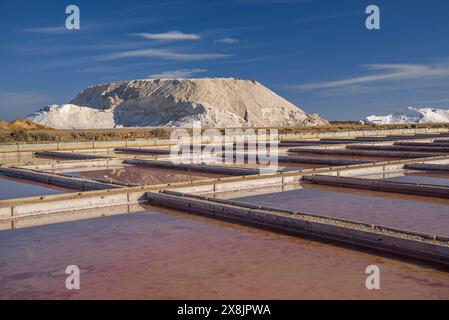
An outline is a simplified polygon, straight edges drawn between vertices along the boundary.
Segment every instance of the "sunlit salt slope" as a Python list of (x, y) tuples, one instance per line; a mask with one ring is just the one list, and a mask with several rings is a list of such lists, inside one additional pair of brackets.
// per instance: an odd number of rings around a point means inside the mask
[(314, 125), (328, 124), (325, 120), (315, 114), (309, 115), (288, 101), (273, 92), (256, 81), (244, 80), (229, 78), (203, 78), (201, 79), (150, 79), (126, 81), (93, 86), (86, 89), (76, 96), (69, 104), (48, 106), (32, 114), (28, 118), (36, 123), (59, 129), (96, 129), (122, 127), (189, 127), (196, 121), (200, 121), (203, 127), (287, 126)]
[(423, 108), (408, 107), (408, 108), (400, 112), (395, 113), (384, 116), (380, 116), (372, 115), (366, 118), (365, 121), (366, 123), (377, 124), (393, 124), (416, 123), (449, 123), (449, 109)]

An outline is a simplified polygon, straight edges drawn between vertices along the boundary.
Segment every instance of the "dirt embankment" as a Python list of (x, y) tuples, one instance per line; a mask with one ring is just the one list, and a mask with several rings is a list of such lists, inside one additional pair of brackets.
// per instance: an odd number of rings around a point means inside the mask
[(134, 129), (130, 129), (80, 130), (58, 130), (37, 124), (27, 119), (18, 119), (11, 122), (0, 120), (0, 143), (10, 143), (23, 142), (30, 143), (34, 142), (59, 141), (98, 141), (117, 140), (164, 137), (169, 137), (172, 129), (167, 128)]
[(11, 122), (0, 120), (0, 130), (52, 130), (52, 129), (42, 125), (37, 124), (27, 119), (20, 118), (15, 120)]
[[(19, 119), (12, 122), (0, 121), (0, 143), (9, 143), (24, 142), (28, 143), (50, 141), (102, 141), (150, 138), (169, 138), (171, 133), (175, 129), (169, 128), (115, 129), (70, 130), (56, 130), (39, 125), (25, 119)], [(279, 134), (292, 133), (314, 133), (328, 131), (359, 130), (386, 129), (419, 128), (449, 128), (449, 124), (419, 124), (385, 125), (363, 125), (350, 121), (345, 122), (335, 122), (325, 126), (309, 127), (277, 127)], [(221, 130), (224, 135), (224, 129)]]

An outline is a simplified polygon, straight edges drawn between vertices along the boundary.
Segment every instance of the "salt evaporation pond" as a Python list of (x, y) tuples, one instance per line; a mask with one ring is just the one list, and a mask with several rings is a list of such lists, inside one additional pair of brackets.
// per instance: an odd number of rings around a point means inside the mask
[[(6, 231), (0, 232), (0, 299), (256, 299), (449, 299), (449, 273), (430, 267), (393, 258), (293, 237), (168, 210), (148, 207), (145, 212)], [(365, 289), (366, 267), (372, 264), (379, 266), (382, 275), (381, 290), (369, 290)], [(70, 291), (65, 289), (66, 267), (75, 264), (81, 269), (80, 290)]]
[(16, 165), (23, 165), (31, 163), (36, 164), (42, 163), (46, 163), (51, 162), (49, 161), (53, 159), (50, 157), (32, 156), (26, 155), (28, 156), (22, 156), (6, 157), (2, 157), (0, 161), (1, 164)]
[[(319, 164), (300, 162), (296, 162), (278, 161), (277, 164), (279, 168), (278, 171), (286, 171), (299, 170), (315, 168), (329, 167), (330, 165), (323, 164)], [(248, 166), (248, 165), (257, 167), (258, 168), (264, 167), (270, 165), (269, 163), (262, 163), (258, 160), (256, 165), (255, 165), (251, 163), (250, 165), (248, 159), (244, 159), (243, 161), (239, 159), (239, 160), (234, 161), (233, 166)], [(293, 156), (288, 156), (291, 158), (296, 158)], [(227, 164), (223, 162), (223, 165), (229, 165)], [(272, 165), (273, 167), (273, 163), (271, 163), (271, 167)]]
[(432, 174), (428, 173), (412, 172), (408, 172), (403, 175), (386, 179), (384, 180), (390, 181), (403, 182), (412, 183), (427, 184), (445, 186), (449, 186), (449, 174), (440, 174), (436, 173)]
[(324, 165), (316, 164), (289, 162), (279, 162), (278, 165), (286, 168), (285, 169), (284, 171), (299, 170), (309, 169), (318, 168), (329, 167), (332, 165)]
[(353, 220), (367, 223), (400, 228), (443, 236), (449, 236), (449, 200), (419, 197), (395, 195), (386, 198), (383, 193), (366, 191), (362, 193), (357, 193), (339, 188), (305, 184), (296, 189), (286, 191), (260, 194), (254, 193), (248, 196), (243, 196), (241, 192), (215, 195), (215, 197), (230, 198), (239, 201), (248, 203), (288, 209), (306, 213)]
[(31, 181), (17, 179), (4, 176), (0, 174), (0, 200), (35, 196), (57, 194), (63, 193), (67, 191), (67, 189), (61, 188), (54, 186)]
[(64, 174), (79, 177), (83, 177), (91, 179), (100, 179), (110, 181), (112, 182), (117, 181), (121, 183), (141, 185), (163, 184), (179, 182), (183, 182), (226, 177), (226, 175), (197, 172), (191, 172), (180, 170), (135, 166), (124, 166), (126, 167), (104, 168), (96, 168), (93, 170), (83, 170), (64, 172)]
[(434, 177), (435, 178), (449, 179), (449, 173), (441, 171), (442, 172), (436, 171), (415, 171), (406, 173), (407, 175), (416, 176)]
[(332, 154), (310, 153), (305, 152), (295, 153), (297, 152), (293, 153), (290, 153), (289, 156), (294, 157), (299, 157), (322, 158), (330, 159), (362, 160), (375, 162), (380, 161), (385, 161), (404, 160), (404, 158), (396, 157), (389, 157), (373, 156), (351, 155), (350, 154), (346, 155)]

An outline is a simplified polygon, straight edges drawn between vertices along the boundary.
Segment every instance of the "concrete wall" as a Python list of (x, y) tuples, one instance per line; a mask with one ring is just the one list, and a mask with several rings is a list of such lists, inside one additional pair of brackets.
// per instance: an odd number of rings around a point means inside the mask
[(351, 177), (365, 175), (400, 172), (404, 170), (404, 165), (410, 163), (449, 163), (449, 156), (441, 156), (433, 158), (429, 158), (405, 160), (400, 160), (388, 162), (383, 162), (364, 164), (360, 164), (323, 168), (316, 168), (293, 171), (273, 173), (269, 173), (260, 175), (226, 178), (216, 180), (212, 183), (204, 181), (195, 185), (183, 186), (179, 187), (175, 186), (166, 189), (185, 193), (196, 194), (201, 194), (258, 188), (289, 184), (297, 184), (303, 176), (310, 175), (326, 175)]
[(419, 153), (396, 151), (383, 151), (365, 150), (343, 149), (342, 148), (336, 149), (337, 148), (331, 149), (305, 148), (295, 148), (288, 149), (290, 153), (298, 154), (305, 153), (321, 154), (330, 155), (337, 155), (360, 156), (388, 157), (397, 158), (413, 158), (432, 157), (441, 155), (441, 153), (430, 153), (432, 152), (424, 153)]
[(90, 159), (104, 159), (109, 158), (105, 156), (95, 155), (71, 152), (65, 152), (45, 151), (39, 151), (41, 152), (36, 152), (37, 157), (38, 156), (55, 158), (64, 159), (77, 159), (81, 160)]
[[(344, 167), (336, 167), (329, 170), (316, 170), (314, 174), (321, 174), (339, 176), (345, 176), (350, 177), (366, 175), (371, 175), (385, 173), (399, 172), (403, 172), (406, 164), (418, 163), (422, 163), (443, 164), (449, 163), (449, 156), (436, 156), (438, 157), (426, 158), (412, 159), (400, 160), (385, 162), (379, 162), (367, 164), (351, 165)], [(310, 172), (307, 170), (303, 170), (304, 175)]]
[(14, 219), (0, 220), (0, 230), (16, 229), (36, 226), (73, 221), (118, 215), (128, 214), (144, 210), (140, 204), (126, 204), (124, 205), (117, 205), (76, 210), (74, 211), (57, 212), (46, 214), (39, 214), (26, 216), (16, 217)]
[(17, 218), (31, 217), (55, 213), (68, 212), (79, 210), (108, 207), (112, 206), (134, 204), (147, 202), (146, 195), (148, 189), (134, 188), (125, 188), (115, 193), (110, 191), (92, 192), (87, 192), (75, 194), (68, 194), (26, 198), (0, 201), (0, 220), (9, 220)]
[(399, 135), (422, 134), (426, 134), (445, 133), (449, 132), (449, 128), (411, 128), (407, 129), (397, 129), (375, 130), (363, 130), (341, 131), (333, 131), (318, 133), (302, 133), (280, 134), (279, 137), (280, 141), (287, 140), (310, 139), (333, 138), (339, 138), (362, 137), (378, 136), (387, 135)]
[(405, 165), (405, 168), (408, 169), (420, 170), (433, 171), (437, 171), (449, 173), (449, 164), (439, 164), (421, 163), (416, 163), (412, 164), (409, 164)]
[(91, 190), (120, 188), (120, 186), (113, 184), (100, 182), (84, 178), (71, 177), (50, 173), (39, 172), (26, 169), (12, 168), (0, 168), (0, 172), (8, 176), (34, 181), (47, 184), (55, 185), (71, 189), (86, 191)]
[(321, 175), (314, 176), (303, 176), (302, 181), (316, 184), (341, 187), (359, 189), (364, 189), (378, 191), (398, 193), (404, 194), (425, 196), (443, 198), (449, 198), (449, 187), (420, 184), (396, 182), (373, 179), (364, 179), (348, 177), (341, 177)]
[(59, 169), (66, 169), (87, 167), (91, 168), (94, 167), (117, 166), (123, 165), (124, 160), (120, 159), (112, 158), (107, 159), (99, 159), (87, 160), (75, 161), (53, 162), (40, 164), (20, 165), (14, 165), (13, 168), (18, 168), (32, 170), (47, 171)]
[(197, 194), (201, 194), (242, 190), (251, 189), (260, 187), (260, 188), (272, 186), (279, 186), (289, 184), (299, 183), (302, 175), (297, 173), (285, 172), (287, 173), (269, 174), (271, 173), (254, 176), (246, 176), (235, 179), (226, 178), (214, 181), (214, 183), (197, 185), (188, 186), (182, 187), (168, 188), (166, 189), (185, 193)]
[[(20, 143), (4, 144), (0, 144), (0, 153), (26, 151), (41, 151), (83, 149), (114, 148), (118, 148), (150, 146), (166, 146), (176, 144), (178, 140), (152, 138), (152, 139), (127, 140), (115, 141), (97, 141), (75, 142), (53, 142), (33, 144)], [(317, 139), (326, 138), (361, 137), (387, 135), (403, 135), (418, 134), (445, 133), (449, 132), (449, 128), (434, 128), (436, 129), (424, 128), (419, 129), (413, 128), (407, 129), (372, 130), (333, 131), (316, 133), (306, 133), (284, 134), (279, 134), (279, 140)], [(208, 142), (210, 138), (206, 137), (202, 142)]]
[(431, 235), (420, 236), (414, 233), (406, 233), (384, 227), (370, 226), (351, 221), (345, 226), (342, 222), (329, 218), (324, 219), (318, 216), (299, 214), (295, 212), (279, 211), (273, 211), (266, 208), (256, 208), (252, 205), (242, 206), (233, 201), (200, 199), (188, 196), (179, 196), (171, 194), (149, 192), (147, 196), (150, 204), (158, 206), (172, 208), (191, 213), (203, 215), (213, 218), (228, 220), (239, 223), (250, 224), (258, 227), (272, 229), (308, 237), (330, 241), (335, 241), (356, 246), (412, 257), (445, 265), (449, 265), (449, 245), (446, 239), (442, 240), (432, 239)]
[(129, 164), (141, 166), (146, 166), (156, 168), (162, 168), (166, 169), (187, 171), (200, 172), (219, 174), (228, 175), (250, 175), (259, 174), (259, 170), (250, 168), (238, 167), (210, 165), (194, 164), (175, 164), (171, 162), (167, 161), (140, 160), (139, 160), (125, 160), (124, 163)]

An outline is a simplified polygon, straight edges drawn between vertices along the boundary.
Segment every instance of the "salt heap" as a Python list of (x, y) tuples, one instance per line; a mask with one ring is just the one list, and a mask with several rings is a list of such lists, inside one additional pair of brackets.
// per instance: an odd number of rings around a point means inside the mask
[(311, 126), (327, 124), (327, 121), (315, 114), (310, 115), (270, 90), (256, 81), (244, 80), (232, 78), (200, 78), (198, 79), (149, 79), (126, 81), (97, 85), (89, 87), (76, 96), (69, 104), (59, 105), (51, 105), (39, 110), (28, 117), (33, 122), (58, 129), (96, 129), (126, 127), (191, 127), (195, 121), (200, 121), (203, 127), (292, 126)]

